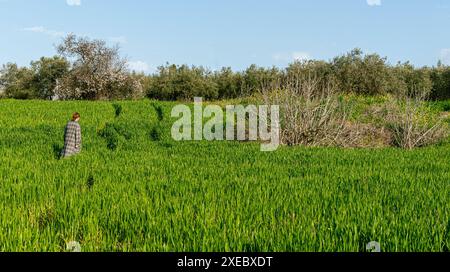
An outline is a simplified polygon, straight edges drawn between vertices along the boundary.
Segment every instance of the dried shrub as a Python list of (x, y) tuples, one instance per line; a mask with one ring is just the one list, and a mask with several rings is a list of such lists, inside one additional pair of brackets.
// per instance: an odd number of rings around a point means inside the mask
[(405, 149), (413, 149), (413, 148), (426, 146), (437, 143), (447, 137), (448, 137), (448, 130), (443, 118), (430, 110), (426, 103), (427, 96), (427, 92), (416, 92), (412, 95), (404, 95), (393, 98), (386, 104), (386, 116), (387, 126), (392, 133), (392, 144)]
[[(368, 123), (351, 122), (347, 122), (343, 131), (342, 135), (337, 140), (336, 146), (358, 148), (379, 148), (383, 147), (390, 146), (392, 141), (392, 135), (390, 131), (384, 127)], [(343, 142), (339, 141), (343, 140)]]
[(280, 118), (281, 128), (281, 143), (289, 145), (322, 146), (347, 146), (351, 145), (355, 138), (348, 130), (347, 119), (349, 111), (349, 107), (337, 93), (334, 85), (330, 80), (328, 84), (321, 84), (319, 79), (309, 76), (305, 77), (291, 78), (283, 83), (263, 88), (262, 94), (266, 105), (279, 105), (281, 114)]

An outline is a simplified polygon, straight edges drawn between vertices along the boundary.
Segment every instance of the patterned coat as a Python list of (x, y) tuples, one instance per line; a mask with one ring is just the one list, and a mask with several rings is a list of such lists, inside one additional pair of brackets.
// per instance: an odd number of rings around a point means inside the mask
[(64, 138), (65, 141), (64, 148), (61, 155), (63, 157), (67, 157), (80, 153), (81, 149), (82, 142), (81, 139), (81, 128), (78, 122), (71, 121), (66, 125), (65, 129)]

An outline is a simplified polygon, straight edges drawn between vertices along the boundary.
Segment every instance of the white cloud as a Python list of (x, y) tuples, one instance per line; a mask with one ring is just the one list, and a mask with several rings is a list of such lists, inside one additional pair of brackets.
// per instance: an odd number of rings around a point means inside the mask
[(21, 30), (25, 31), (37, 33), (40, 33), (54, 37), (61, 37), (65, 35), (65, 33), (60, 31), (50, 30), (42, 26), (35, 26), (33, 27), (24, 28)]
[(142, 72), (147, 72), (150, 70), (150, 66), (145, 62), (141, 61), (130, 61), (127, 63), (128, 69), (130, 69), (131, 71)]
[(81, 0), (66, 0), (66, 3), (70, 6), (81, 6)]
[(442, 49), (440, 52), (440, 60), (441, 60), (443, 64), (448, 65), (450, 65), (450, 48), (446, 49)]
[(295, 51), (297, 52), (287, 53), (278, 53), (272, 56), (275, 61), (285, 62), (298, 61), (302, 61), (311, 59), (311, 57), (309, 54), (309, 53), (301, 51)]
[(382, 2), (381, 4), (381, 0), (366, 0), (368, 5), (371, 6), (381, 6)]

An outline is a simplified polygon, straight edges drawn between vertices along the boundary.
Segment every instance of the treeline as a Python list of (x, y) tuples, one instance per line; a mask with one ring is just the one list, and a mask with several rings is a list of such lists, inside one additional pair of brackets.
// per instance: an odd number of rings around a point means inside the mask
[(0, 72), (0, 88), (3, 92), (3, 95), (9, 98), (22, 99), (50, 99), (54, 96), (57, 80), (63, 78), (68, 73), (70, 65), (66, 59), (58, 56), (49, 58), (43, 57), (40, 60), (31, 62), (31, 67), (20, 67), (14, 63), (9, 63), (3, 66)]
[(202, 67), (169, 65), (159, 67), (157, 73), (147, 77), (144, 86), (148, 97), (163, 100), (178, 100), (189, 99), (196, 95), (209, 99), (223, 99), (243, 97), (250, 95), (272, 86), (280, 86), (295, 79), (303, 79), (311, 77), (318, 79), (319, 85), (334, 84), (339, 92), (365, 95), (402, 94), (411, 94), (417, 92), (428, 93), (430, 98), (437, 100), (450, 98), (450, 67), (439, 63), (434, 67), (415, 67), (409, 62), (399, 63), (392, 65), (385, 59), (376, 54), (365, 54), (359, 49), (355, 49), (347, 54), (336, 57), (330, 61), (320, 61), (314, 60), (293, 62), (286, 69), (257, 67), (253, 65), (241, 72), (235, 72), (228, 68), (223, 68), (218, 71), (211, 71)]
[[(415, 67), (409, 62), (390, 64), (387, 59), (375, 54), (365, 54), (359, 49), (355, 49), (348, 53), (328, 61), (312, 60), (292, 63), (286, 68), (265, 68), (252, 65), (244, 71), (236, 72), (226, 67), (214, 72), (203, 67), (167, 64), (158, 68), (156, 73), (149, 75), (126, 72), (123, 63), (113, 63), (118, 51), (113, 51), (106, 57), (99, 53), (88, 62), (80, 61), (87, 59), (83, 56), (78, 57), (79, 61), (68, 61), (65, 54), (32, 62), (30, 67), (19, 67), (15, 64), (5, 64), (0, 71), (0, 89), (5, 97), (21, 99), (100, 99), (117, 99), (146, 97), (162, 100), (189, 100), (196, 95), (211, 100), (237, 98), (251, 95), (271, 86), (278, 86), (293, 79), (312, 77), (318, 79), (319, 84), (333, 84), (339, 92), (365, 95), (404, 94), (417, 92), (428, 93), (431, 98), (437, 100), (450, 98), (450, 67), (439, 63), (433, 67)], [(105, 44), (98, 41), (92, 42), (69, 36), (65, 41), (71, 52), (78, 53), (77, 46), (84, 46), (92, 44), (99, 48), (98, 52), (104, 52)]]

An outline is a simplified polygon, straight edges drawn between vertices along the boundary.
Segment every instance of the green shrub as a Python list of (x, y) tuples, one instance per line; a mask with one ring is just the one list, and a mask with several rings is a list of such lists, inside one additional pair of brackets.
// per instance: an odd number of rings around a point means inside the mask
[(115, 116), (117, 119), (120, 115), (122, 111), (122, 106), (119, 104), (115, 103), (111, 106), (113, 106), (115, 112)]
[(438, 65), (439, 66), (431, 70), (431, 77), (433, 85), (431, 94), (431, 98), (437, 100), (439, 100), (450, 99), (450, 66), (446, 66)]
[(150, 137), (152, 141), (160, 141), (162, 137), (162, 129), (160, 125), (156, 125), (154, 126), (153, 126), (150, 132)]
[(153, 107), (157, 115), (157, 119), (159, 123), (160, 122), (163, 121), (164, 117), (163, 109), (162, 109), (161, 105), (154, 103), (152, 103), (152, 107)]
[(115, 128), (113, 124), (107, 123), (106, 123), (103, 129), (102, 129), (98, 131), (98, 135), (106, 140), (107, 144), (107, 148), (111, 150), (116, 150), (119, 144), (119, 135)]
[(333, 72), (333, 75), (338, 85), (338, 90), (344, 92), (369, 95), (384, 94), (388, 92), (389, 69), (385, 58), (383, 58), (376, 54), (364, 55), (360, 49), (355, 49), (345, 55), (334, 58), (331, 64)]
[(93, 176), (91, 175), (93, 174), (89, 175), (88, 180), (87, 178), (86, 185), (89, 190), (91, 190), (92, 189), (95, 183), (95, 180)]

